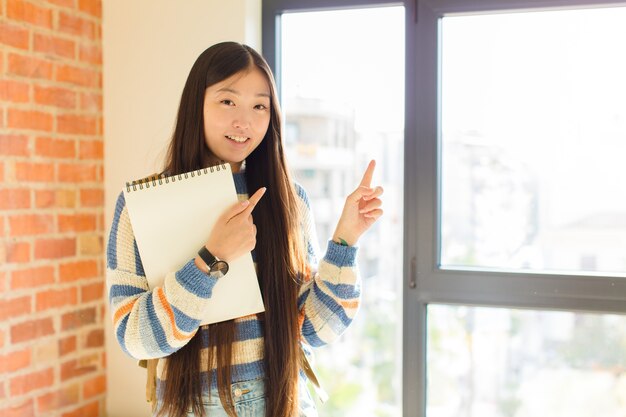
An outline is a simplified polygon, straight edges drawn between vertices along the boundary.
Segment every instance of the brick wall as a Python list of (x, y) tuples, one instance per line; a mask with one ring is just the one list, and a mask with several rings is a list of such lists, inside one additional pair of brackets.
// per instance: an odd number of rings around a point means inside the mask
[(103, 203), (102, 79), (101, 0), (0, 0), (0, 191), (0, 383), (0, 416), (55, 416), (72, 417), (104, 416), (105, 388), (104, 314)]

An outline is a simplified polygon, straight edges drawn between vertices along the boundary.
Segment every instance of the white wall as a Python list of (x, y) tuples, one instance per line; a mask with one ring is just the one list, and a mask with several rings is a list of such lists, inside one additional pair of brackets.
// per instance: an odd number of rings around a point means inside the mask
[[(105, 167), (105, 213), (108, 232), (116, 198), (126, 181), (151, 174), (161, 167), (167, 143), (170, 137), (183, 86), (190, 68), (198, 55), (211, 44), (226, 40), (231, 40), (245, 43), (260, 51), (261, 43), (261, 0), (132, 0), (103, 0), (104, 115)], [(145, 400), (145, 371), (136, 365), (136, 361), (124, 354), (118, 345), (112, 330), (111, 321), (107, 311), (106, 322), (107, 382), (107, 417), (129, 417), (150, 416), (149, 407)]]

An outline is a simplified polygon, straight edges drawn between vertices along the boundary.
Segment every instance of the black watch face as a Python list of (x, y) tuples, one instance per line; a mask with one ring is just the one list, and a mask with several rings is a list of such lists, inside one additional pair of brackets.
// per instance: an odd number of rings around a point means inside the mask
[(210, 275), (214, 277), (219, 278), (223, 277), (228, 271), (229, 269), (229, 264), (224, 261), (216, 261), (212, 266), (210, 271)]

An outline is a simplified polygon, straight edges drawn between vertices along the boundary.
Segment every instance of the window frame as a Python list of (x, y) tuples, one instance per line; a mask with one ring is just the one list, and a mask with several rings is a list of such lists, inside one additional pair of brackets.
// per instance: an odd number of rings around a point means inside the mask
[(405, 7), (405, 93), (403, 282), (402, 401), (403, 417), (426, 417), (426, 393), (427, 305), (433, 303), (442, 304), (620, 314), (626, 314), (626, 280), (623, 276), (598, 273), (564, 273), (510, 272), (480, 268), (453, 268), (440, 266), (440, 201), (441, 146), (440, 117), (441, 111), (440, 88), (440, 18), (451, 15), (521, 11), (529, 11), (626, 6), (626, 0), (602, 1), (590, 0), (434, 0), (372, 1), (368, 0), (262, 0), (262, 52), (274, 72), (280, 91), (280, 17), (282, 13), (401, 5)]

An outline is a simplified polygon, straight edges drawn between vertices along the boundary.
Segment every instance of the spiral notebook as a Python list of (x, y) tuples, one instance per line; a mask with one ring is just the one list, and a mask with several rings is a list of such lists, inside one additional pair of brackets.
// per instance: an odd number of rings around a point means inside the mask
[[(172, 176), (152, 177), (127, 183), (124, 193), (131, 223), (145, 272), (150, 288), (162, 286), (167, 275), (173, 274), (188, 262), (206, 242), (215, 223), (224, 210), (238, 201), (233, 177), (229, 163)], [(264, 311), (263, 303), (251, 252), (229, 263), (230, 268), (226, 276), (219, 279), (213, 290), (211, 301), (207, 307), (202, 324), (215, 323)]]

